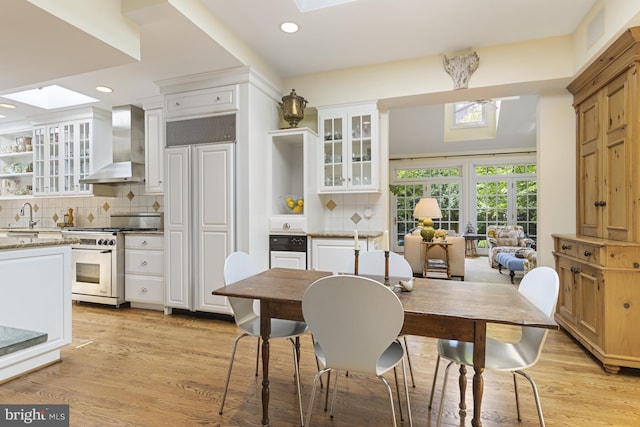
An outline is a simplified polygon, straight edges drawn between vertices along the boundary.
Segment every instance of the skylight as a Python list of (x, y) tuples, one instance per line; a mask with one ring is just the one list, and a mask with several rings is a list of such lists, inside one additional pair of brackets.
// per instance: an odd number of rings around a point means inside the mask
[(8, 94), (1, 95), (1, 97), (9, 99), (44, 109), (52, 109), (76, 106), (99, 101), (99, 100), (56, 85), (43, 87), (24, 91)]
[(354, 1), (357, 0), (294, 0), (296, 5), (301, 12), (307, 12), (319, 9), (326, 8)]

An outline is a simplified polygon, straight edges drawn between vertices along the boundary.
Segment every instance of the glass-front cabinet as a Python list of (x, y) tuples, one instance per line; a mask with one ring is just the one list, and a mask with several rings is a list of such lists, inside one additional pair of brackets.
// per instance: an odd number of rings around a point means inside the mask
[(376, 104), (370, 103), (336, 107), (318, 107), (318, 115), (320, 136), (322, 140), (320, 158), (321, 162), (320, 173), (319, 192), (324, 193), (347, 192), (379, 192), (378, 166), (379, 162), (378, 139), (378, 113)]
[(72, 194), (76, 195), (85, 194), (91, 194), (91, 184), (83, 184), (78, 182), (95, 170), (105, 165), (111, 161), (111, 145), (109, 135), (109, 124), (110, 120), (107, 114), (98, 110), (93, 109), (87, 114), (82, 114), (82, 118), (76, 120), (35, 126), (33, 132), (34, 166), (33, 190), (35, 195)]
[(33, 158), (31, 130), (29, 123), (11, 125), (0, 127), (0, 198), (4, 199), (9, 198), (25, 198), (31, 196), (32, 182)]

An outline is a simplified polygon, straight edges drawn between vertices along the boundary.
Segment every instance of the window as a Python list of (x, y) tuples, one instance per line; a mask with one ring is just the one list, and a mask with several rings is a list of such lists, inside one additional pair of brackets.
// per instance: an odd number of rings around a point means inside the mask
[(482, 127), (487, 126), (487, 117), (485, 103), (475, 102), (470, 102), (465, 102), (454, 103), (452, 127), (455, 128)]
[(395, 208), (395, 227), (396, 238), (391, 240), (396, 242), (392, 250), (397, 250), (404, 245), (404, 235), (410, 231), (418, 225), (418, 219), (413, 217), (413, 209), (421, 197), (437, 197), (442, 214), (442, 218), (434, 220), (434, 228), (439, 228), (461, 232), (460, 221), (460, 206), (462, 178), (461, 173), (461, 167), (435, 167), (431, 168), (402, 169), (396, 170), (393, 182), (398, 184), (391, 185), (391, 190), (396, 199), (395, 204), (391, 203)]
[(484, 165), (475, 167), (476, 207), (475, 215), (478, 234), (485, 234), (488, 225), (522, 225), (527, 236), (536, 239), (537, 231), (537, 187), (536, 164), (521, 164), (519, 165)]

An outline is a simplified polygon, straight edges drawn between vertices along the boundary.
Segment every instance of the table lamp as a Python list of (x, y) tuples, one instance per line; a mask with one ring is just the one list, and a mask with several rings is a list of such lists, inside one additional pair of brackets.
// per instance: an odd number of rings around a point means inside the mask
[(436, 198), (421, 198), (415, 207), (413, 214), (414, 218), (422, 219), (423, 227), (421, 231), (421, 235), (425, 241), (430, 241), (433, 239), (435, 232), (433, 225), (433, 218), (442, 218), (442, 214)]

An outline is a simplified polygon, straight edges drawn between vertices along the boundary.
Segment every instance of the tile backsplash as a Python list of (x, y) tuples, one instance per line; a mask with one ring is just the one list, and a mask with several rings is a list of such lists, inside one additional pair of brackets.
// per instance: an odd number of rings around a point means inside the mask
[(110, 214), (117, 213), (142, 212), (164, 212), (164, 195), (144, 195), (144, 184), (122, 184), (115, 186), (115, 197), (90, 196), (56, 197), (32, 197), (25, 199), (9, 200), (0, 200), (0, 228), (27, 228), (29, 219), (28, 207), (25, 211), (25, 216), (20, 216), (20, 210), (25, 202), (29, 202), (33, 207), (33, 220), (38, 221), (36, 227), (41, 228), (56, 228), (58, 222), (63, 222), (64, 215), (68, 213), (69, 208), (73, 208), (74, 226), (79, 227), (110, 227)]

